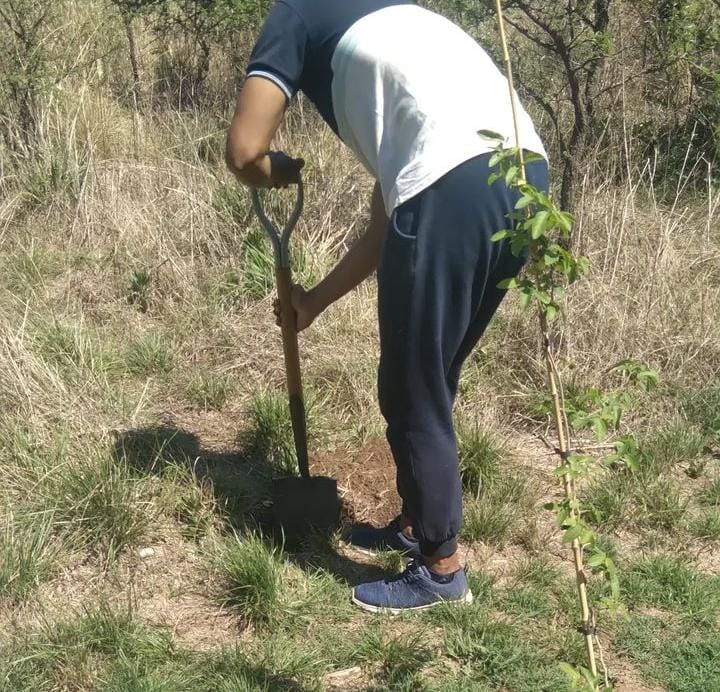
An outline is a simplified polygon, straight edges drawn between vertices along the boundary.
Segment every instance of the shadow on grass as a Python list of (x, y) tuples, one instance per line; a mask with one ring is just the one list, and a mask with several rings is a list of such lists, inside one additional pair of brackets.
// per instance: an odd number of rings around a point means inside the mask
[[(141, 475), (163, 476), (181, 473), (201, 488), (210, 488), (214, 499), (228, 530), (234, 530), (241, 534), (258, 531), (275, 545), (284, 545), (283, 537), (274, 520), (273, 507), (273, 478), (276, 471), (258, 455), (252, 444), (240, 440), (236, 449), (228, 451), (219, 451), (205, 448), (196, 434), (169, 424), (123, 431), (117, 434), (112, 454), (118, 463), (126, 463), (131, 470)], [(326, 570), (337, 579), (351, 586), (387, 576), (387, 572), (376, 565), (357, 562), (337, 552), (330, 536), (312, 535), (299, 548), (291, 550), (284, 546), (284, 553), (305, 571)]]

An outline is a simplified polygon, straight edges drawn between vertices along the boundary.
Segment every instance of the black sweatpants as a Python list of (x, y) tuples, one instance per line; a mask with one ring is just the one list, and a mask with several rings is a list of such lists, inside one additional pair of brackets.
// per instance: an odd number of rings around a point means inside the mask
[[(424, 556), (447, 557), (455, 552), (462, 516), (462, 499), (458, 455), (452, 415), (461, 366), (482, 335), (506, 293), (496, 286), (501, 280), (517, 275), (527, 258), (514, 258), (506, 241), (491, 242), (492, 234), (511, 225), (505, 215), (513, 209), (520, 195), (500, 181), (488, 186), (490, 154), (484, 154), (462, 164), (393, 212), (378, 272), (378, 302), (381, 354), (378, 379), (380, 407), (387, 424), (387, 436), (397, 468), (397, 487), (403, 503), (403, 514), (410, 518)], [(546, 192), (548, 185), (548, 168), (544, 160), (528, 164), (528, 181)]]

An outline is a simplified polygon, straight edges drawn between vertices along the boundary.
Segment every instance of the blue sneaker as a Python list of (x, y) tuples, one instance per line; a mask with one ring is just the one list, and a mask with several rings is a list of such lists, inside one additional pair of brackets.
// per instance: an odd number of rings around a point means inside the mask
[(421, 556), (419, 541), (408, 537), (401, 531), (399, 517), (397, 517), (386, 526), (381, 528), (367, 527), (354, 527), (350, 532), (345, 541), (361, 552), (372, 555), (381, 550), (395, 550), (407, 556), (416, 558)]
[(452, 579), (446, 583), (440, 583), (433, 580), (427, 567), (418, 560), (413, 560), (404, 572), (393, 578), (359, 585), (353, 589), (352, 602), (367, 611), (395, 614), (409, 611), (424, 610), (443, 603), (471, 604), (474, 599), (469, 587), (465, 570), (461, 569), (454, 573)]

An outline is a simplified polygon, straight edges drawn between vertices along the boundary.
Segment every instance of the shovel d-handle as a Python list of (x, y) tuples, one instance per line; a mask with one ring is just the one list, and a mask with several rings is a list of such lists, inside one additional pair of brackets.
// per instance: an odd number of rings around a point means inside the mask
[(252, 191), (253, 208), (273, 244), (275, 259), (275, 273), (280, 311), (280, 316), (290, 413), (296, 452), (300, 473), (303, 478), (310, 478), (307, 445), (306, 419), (300, 365), (296, 313), (292, 305), (292, 277), (289, 252), (289, 240), (302, 212), (304, 201), (303, 181), (299, 181), (297, 201), (287, 223), (281, 232), (265, 213), (257, 190)]

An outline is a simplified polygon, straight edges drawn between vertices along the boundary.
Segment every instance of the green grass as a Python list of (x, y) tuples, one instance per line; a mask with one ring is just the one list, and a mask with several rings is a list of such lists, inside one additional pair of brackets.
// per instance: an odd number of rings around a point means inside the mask
[(708, 486), (699, 493), (699, 500), (703, 505), (715, 507), (720, 507), (720, 476), (712, 481)]
[(679, 528), (684, 521), (688, 510), (688, 500), (682, 497), (679, 486), (675, 481), (661, 479), (653, 482), (646, 486), (638, 485), (633, 497), (634, 503), (634, 509), (637, 525), (643, 528), (672, 532)]
[(222, 597), (223, 603), (237, 609), (243, 621), (256, 625), (270, 625), (276, 622), (283, 606), (281, 598), (281, 582), (283, 571), (282, 554), (255, 535), (240, 536), (236, 534), (224, 544), (217, 557), (216, 567), (226, 584)]
[(581, 493), (581, 500), (591, 519), (596, 526), (601, 525), (608, 529), (615, 529), (626, 523), (632, 510), (636, 483), (635, 478), (627, 471), (608, 471), (593, 480)]
[(484, 485), (478, 498), (466, 498), (464, 502), (464, 516), (461, 537), (469, 541), (479, 541), (499, 545), (504, 544), (509, 538), (512, 530), (529, 509), (527, 484), (522, 477), (509, 470), (501, 477)]
[(0, 599), (9, 599), (16, 602), (24, 600), (37, 589), (39, 585), (53, 576), (60, 558), (62, 544), (53, 534), (53, 517), (51, 513), (40, 515), (17, 515), (7, 510), (2, 520), (4, 531), (0, 545)]
[(296, 475), (298, 471), (289, 409), (286, 396), (282, 393), (270, 391), (255, 396), (251, 402), (249, 411), (251, 423), (251, 428), (247, 436), (246, 445), (248, 453), (266, 463), (279, 475)]
[(229, 374), (210, 371), (202, 371), (193, 373), (185, 388), (185, 395), (188, 401), (195, 407), (205, 411), (216, 410), (221, 410), (231, 396), (235, 388), (235, 379)]
[(517, 568), (514, 576), (516, 581), (525, 584), (542, 588), (546, 588), (557, 582), (560, 577), (560, 570), (550, 562), (549, 556), (541, 555), (525, 558)]
[(656, 556), (639, 560), (623, 570), (621, 584), (624, 600), (635, 606), (650, 606), (670, 610), (694, 623), (708, 625), (715, 623), (720, 607), (720, 576), (711, 577), (699, 572), (686, 560), (672, 554), (662, 554)]
[(505, 689), (526, 692), (542, 690), (555, 691), (568, 690), (569, 686), (556, 661), (557, 652), (552, 650), (547, 644), (522, 631), (518, 625), (493, 620), (483, 606), (479, 604), (464, 608), (443, 607), (433, 611), (432, 622), (443, 628), (443, 649), (459, 668), (459, 672), (450, 678), (448, 689), (483, 689), (482, 685), (489, 690)]
[(582, 502), (593, 524), (607, 531), (625, 527), (640, 531), (655, 531), (676, 532), (685, 525), (690, 502), (683, 495), (677, 482), (665, 477), (654, 478), (625, 471), (607, 471), (592, 481), (581, 493)]
[(97, 335), (81, 324), (63, 323), (55, 323), (39, 327), (34, 338), (37, 351), (47, 362), (57, 367), (59, 372), (71, 380), (79, 376), (103, 377), (121, 374), (123, 369), (122, 361), (100, 339)]
[(656, 617), (632, 615), (628, 620), (621, 623), (613, 644), (618, 652), (640, 667), (647, 679), (669, 692), (708, 692), (715, 689), (720, 678), (720, 632), (715, 628), (706, 628), (685, 630)]
[(242, 293), (251, 300), (260, 300), (270, 294), (274, 285), (274, 258), (270, 242), (263, 230), (258, 227), (251, 230), (244, 239), (241, 264), (242, 268)]
[(124, 460), (113, 458), (104, 448), (89, 448), (86, 454), (78, 457), (70, 454), (54, 467), (42, 467), (35, 469), (36, 484), (35, 493), (29, 503), (40, 511), (52, 506), (56, 524), (77, 542), (99, 552), (110, 563), (125, 549), (141, 542), (153, 523), (157, 510), (147, 484), (133, 473)]
[(716, 380), (710, 382), (704, 387), (687, 392), (681, 399), (681, 405), (685, 415), (690, 422), (697, 426), (705, 433), (720, 441), (720, 381)]
[(427, 688), (422, 678), (422, 671), (433, 659), (435, 654), (429, 643), (429, 632), (420, 631), (407, 635), (394, 636), (384, 632), (377, 626), (368, 631), (359, 645), (355, 656), (358, 661), (380, 667), (380, 680), (376, 686), (371, 686), (369, 690), (394, 690), (410, 692)]
[(697, 476), (700, 462), (707, 442), (707, 436), (703, 431), (684, 422), (678, 422), (658, 430), (644, 440), (641, 447), (642, 458), (640, 471), (643, 475), (655, 477), (667, 472), (680, 465), (684, 465), (691, 475)]
[(125, 360), (128, 370), (132, 374), (142, 376), (164, 375), (171, 371), (174, 361), (174, 356), (172, 344), (166, 337), (156, 333), (150, 333), (130, 345), (125, 356)]
[(694, 519), (690, 526), (690, 530), (693, 535), (698, 538), (715, 541), (720, 541), (720, 514), (716, 511), (707, 513), (703, 516)]
[(6, 268), (5, 279), (9, 288), (18, 293), (32, 290), (43, 285), (46, 280), (50, 280), (60, 275), (63, 270), (63, 257), (58, 253), (41, 246), (31, 237), (23, 240), (23, 244), (19, 247), (8, 257), (3, 259)]
[(493, 434), (483, 430), (476, 424), (461, 423), (456, 426), (463, 487), (465, 491), (478, 498), (484, 485), (497, 481), (501, 471), (501, 464), (506, 453), (504, 445), (499, 442)]

